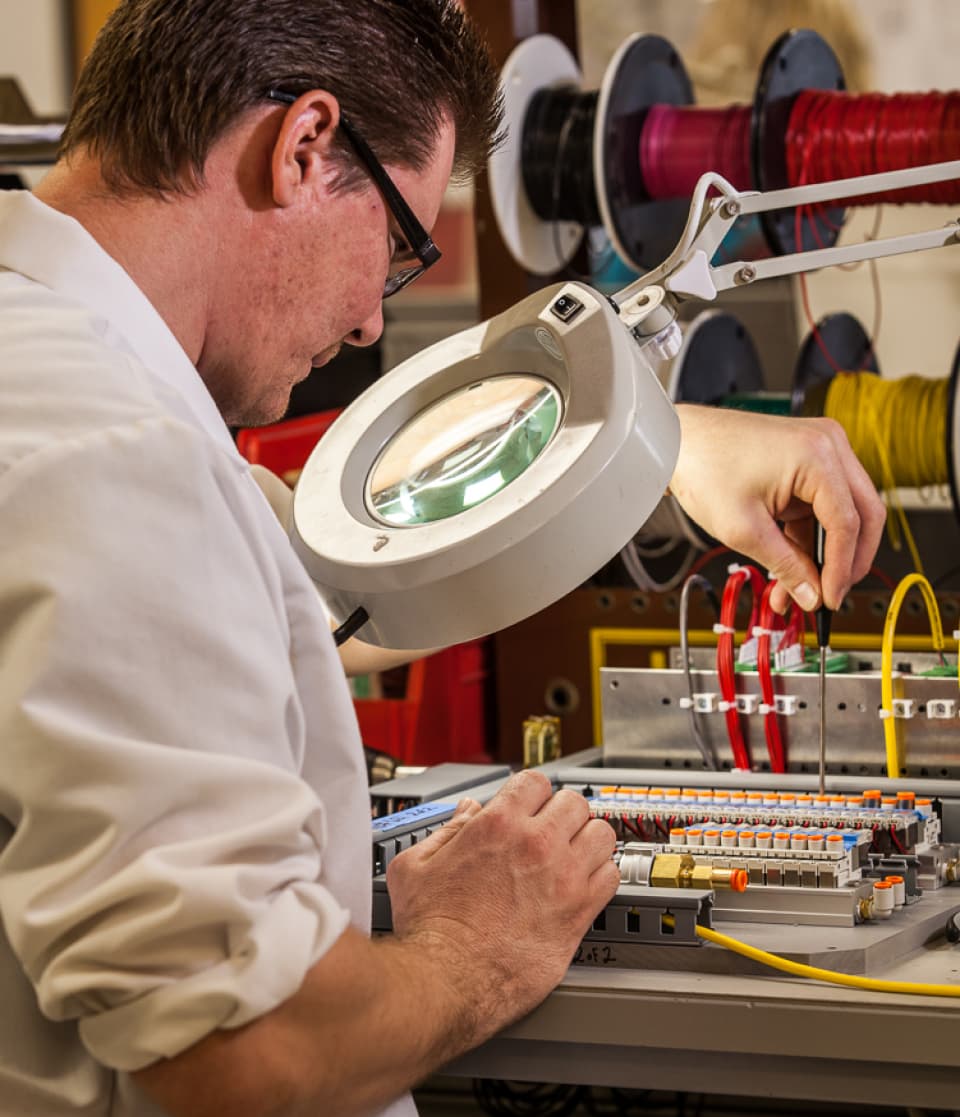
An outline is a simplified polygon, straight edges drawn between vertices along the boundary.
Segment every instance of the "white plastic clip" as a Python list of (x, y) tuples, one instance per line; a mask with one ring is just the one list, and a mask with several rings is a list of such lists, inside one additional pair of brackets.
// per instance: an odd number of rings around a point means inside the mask
[(743, 714), (750, 715), (754, 714), (758, 709), (759, 698), (756, 694), (738, 694), (735, 704), (738, 711)]
[(693, 694), (693, 707), (696, 712), (701, 713), (713, 713), (717, 708), (717, 697), (715, 692), (701, 692)]
[(714, 623), (712, 631), (717, 635), (721, 635), (726, 634), (735, 635), (736, 630), (732, 627), (718, 623)]
[(798, 709), (798, 696), (790, 694), (776, 695), (774, 699), (774, 706), (778, 714), (784, 716), (792, 716), (796, 714)]

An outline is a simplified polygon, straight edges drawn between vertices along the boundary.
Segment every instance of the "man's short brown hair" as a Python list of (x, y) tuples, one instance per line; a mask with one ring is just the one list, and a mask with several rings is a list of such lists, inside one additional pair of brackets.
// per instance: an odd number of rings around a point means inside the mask
[[(83, 148), (100, 160), (106, 184), (115, 190), (185, 191), (202, 182), (204, 165), (213, 143), (273, 87), (297, 93), (316, 88), (331, 92), (381, 161), (421, 170), (431, 156), (444, 115), (452, 119), (456, 134), (455, 178), (465, 179), (481, 168), (496, 142), (502, 114), (498, 77), (482, 40), (455, 0), (121, 0), (103, 28), (81, 73), (61, 147), (61, 155)], [(359, 180), (349, 145), (343, 140), (344, 188)]]

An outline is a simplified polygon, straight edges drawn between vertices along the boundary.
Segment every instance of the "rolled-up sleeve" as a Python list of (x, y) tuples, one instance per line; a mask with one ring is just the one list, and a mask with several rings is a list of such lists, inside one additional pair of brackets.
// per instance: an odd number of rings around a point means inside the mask
[(304, 721), (290, 664), (290, 633), (283, 628), (282, 584), (242, 505), (230, 497), (238, 465), (197, 431), (170, 418), (149, 418), (31, 454), (0, 474), (0, 511), (6, 534), (0, 553), (0, 808), (12, 834), (0, 852), (0, 908), (7, 939), (36, 991), (42, 1013), (54, 1020), (75, 1020), (88, 1050), (104, 1065), (130, 1071), (181, 1051), (216, 1029), (240, 1026), (274, 1007), (297, 991), (306, 972), (343, 931), (350, 917), (324, 884), (325, 818), (322, 803), (300, 775)]

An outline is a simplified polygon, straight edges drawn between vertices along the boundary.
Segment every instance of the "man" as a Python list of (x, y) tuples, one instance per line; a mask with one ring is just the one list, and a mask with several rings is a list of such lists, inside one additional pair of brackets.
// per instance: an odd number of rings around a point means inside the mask
[[(35, 193), (0, 196), (0, 747), (0, 1113), (151, 1115), (411, 1113), (410, 1085), (536, 1005), (560, 979), (580, 937), (617, 887), (611, 828), (588, 817), (584, 800), (523, 772), (485, 809), (469, 801), (442, 831), (393, 863), (390, 880), (396, 935), (370, 941), (368, 813), (362, 755), (346, 684), (317, 596), (229, 437), (226, 424), (266, 422), (283, 415), (291, 385), (346, 344), (371, 344), (382, 328), (381, 299), (431, 261), (427, 239), (449, 177), (481, 166), (500, 121), (495, 72), (455, 2), (434, 0), (122, 0), (80, 78), (61, 160)], [(705, 526), (775, 569), (793, 595), (818, 600), (820, 583), (808, 556), (775, 526), (787, 519), (801, 536), (813, 507), (830, 533), (822, 591), (833, 606), (871, 561), (883, 512), (836, 427), (683, 411), (684, 449), (673, 489)], [(775, 462), (757, 439), (778, 437)]]

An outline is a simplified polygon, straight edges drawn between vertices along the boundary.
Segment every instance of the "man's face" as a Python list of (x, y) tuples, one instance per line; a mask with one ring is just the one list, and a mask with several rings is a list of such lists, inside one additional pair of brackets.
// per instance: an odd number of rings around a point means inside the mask
[[(367, 346), (377, 341), (383, 329), (382, 292), (388, 271), (416, 262), (380, 192), (371, 180), (368, 186), (345, 193), (319, 186), (279, 216), (277, 232), (252, 251), (249, 270), (207, 323), (207, 337), (197, 365), (228, 424), (238, 426), (260, 425), (278, 420), (285, 414), (293, 386), (336, 355), (343, 343)], [(422, 172), (387, 165), (387, 171), (425, 229), (433, 228), (450, 174), (454, 150), (454, 128), (448, 123), (443, 127), (432, 159)]]

